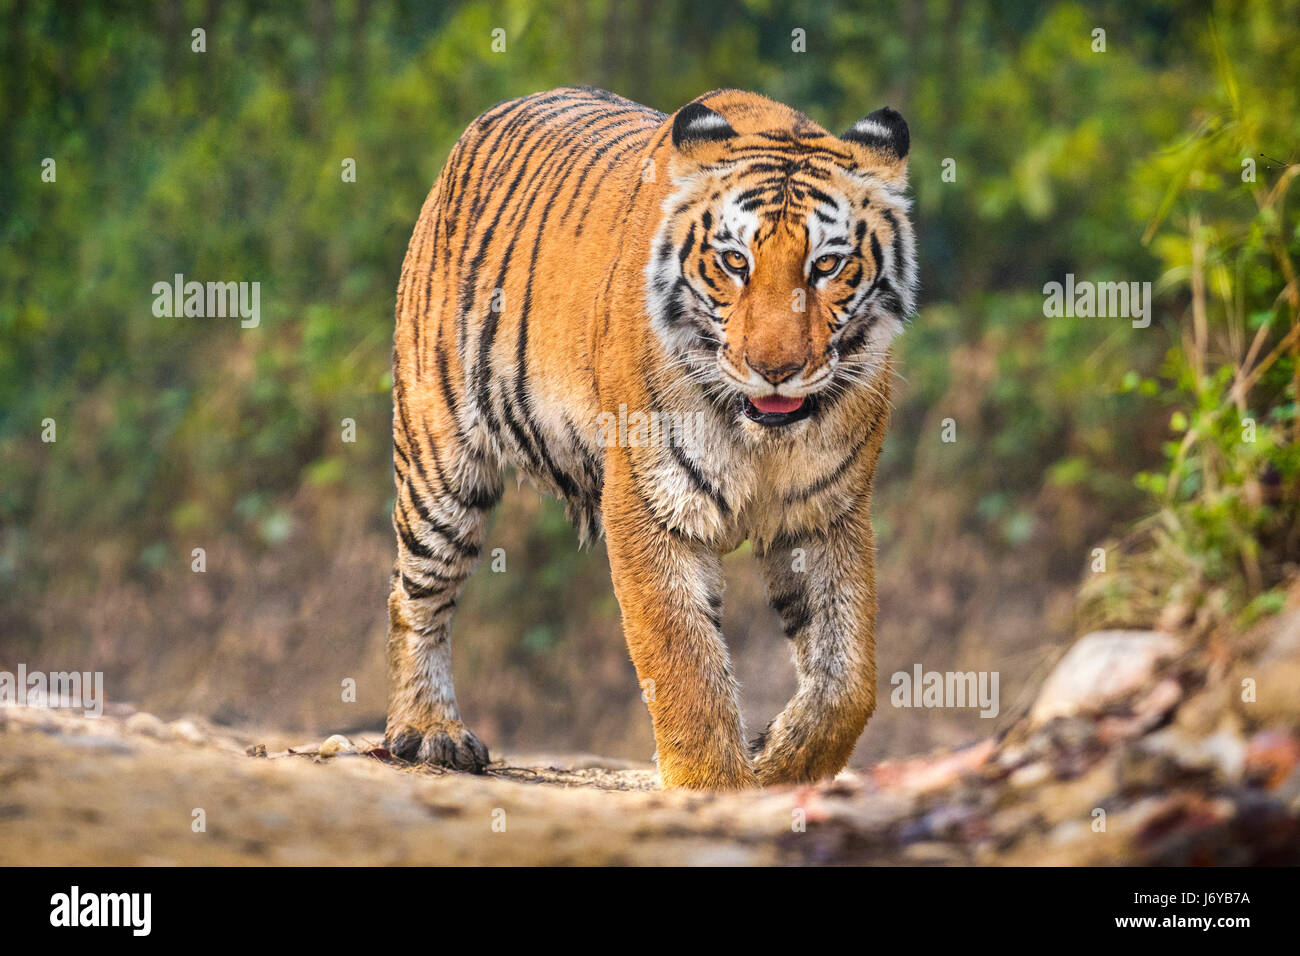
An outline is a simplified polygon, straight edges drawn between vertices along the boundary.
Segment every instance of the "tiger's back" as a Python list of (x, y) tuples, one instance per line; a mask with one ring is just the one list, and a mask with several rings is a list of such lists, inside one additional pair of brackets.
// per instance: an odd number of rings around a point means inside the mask
[(393, 380), (403, 396), (416, 396), (435, 387), (454, 418), (457, 436), (486, 460), (482, 476), (469, 476), (468, 484), (491, 491), (490, 471), (507, 461), (545, 490), (563, 498), (584, 540), (598, 533), (602, 446), (592, 441), (590, 425), (598, 413), (591, 354), (593, 305), (609, 283), (618, 236), (627, 223), (625, 212), (635, 204), (641, 166), (635, 161), (664, 120), (665, 115), (597, 89), (567, 88), (501, 103), (478, 119), (456, 143), (422, 211), (404, 263), (398, 294)]

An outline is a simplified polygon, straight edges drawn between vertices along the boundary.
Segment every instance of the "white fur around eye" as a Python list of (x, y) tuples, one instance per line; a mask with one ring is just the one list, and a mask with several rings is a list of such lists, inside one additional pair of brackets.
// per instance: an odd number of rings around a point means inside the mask
[[(831, 279), (842, 270), (847, 259), (847, 254), (853, 247), (850, 225), (847, 214), (850, 204), (836, 200), (834, 207), (824, 203), (809, 213), (806, 223), (809, 251), (804, 264), (804, 273), (810, 281), (819, 282)], [(825, 276), (817, 276), (812, 264), (825, 255), (840, 255), (840, 262), (836, 270)], [(817, 215), (818, 211), (832, 219), (831, 223), (825, 222)]]
[[(818, 282), (832, 281), (842, 271), (848, 260), (848, 256), (837, 252), (822, 252), (810, 258), (808, 269), (808, 276), (811, 281)], [(831, 271), (823, 273), (816, 271), (815, 264), (818, 260), (830, 254), (838, 257), (837, 263)]]

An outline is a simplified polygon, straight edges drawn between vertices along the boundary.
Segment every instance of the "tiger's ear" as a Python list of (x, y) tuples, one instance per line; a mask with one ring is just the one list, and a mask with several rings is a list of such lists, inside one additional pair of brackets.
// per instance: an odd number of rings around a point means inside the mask
[(737, 136), (736, 132), (722, 115), (698, 102), (692, 102), (680, 109), (674, 118), (672, 130), (672, 144), (677, 151), (689, 156)]
[(865, 158), (872, 171), (882, 174), (883, 178), (906, 182), (906, 161), (910, 147), (910, 135), (908, 125), (900, 113), (889, 107), (883, 107), (858, 120), (840, 138), (865, 152)]

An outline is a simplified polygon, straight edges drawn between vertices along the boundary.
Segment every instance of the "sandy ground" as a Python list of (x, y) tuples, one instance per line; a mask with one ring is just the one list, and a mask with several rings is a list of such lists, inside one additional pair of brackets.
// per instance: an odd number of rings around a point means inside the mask
[(271, 731), (233, 730), (196, 720), (164, 721), (125, 704), (110, 704), (99, 718), (39, 707), (0, 706), (0, 865), (603, 864), (692, 865), (849, 864), (1247, 865), (1300, 863), (1300, 586), (1298, 581), (1284, 611), (1244, 633), (1201, 639), (1147, 631), (1100, 632), (1080, 638), (1045, 680), (1036, 698), (1004, 733), (956, 750), (889, 761), (815, 785), (739, 793), (664, 792), (653, 767), (582, 756), (506, 755), (479, 777), (408, 766), (386, 754), (378, 737), (304, 742)]
[(1300, 861), (1300, 770), (1295, 769), (1294, 741), (1269, 736), (1241, 766), (1235, 784), (1209, 765), (1169, 759), (1164, 750), (1145, 761), (1132, 746), (1106, 746), (1104, 723), (1058, 718), (1043, 732), (877, 766), (865, 774), (845, 774), (817, 786), (735, 794), (662, 792), (652, 766), (623, 764), (587, 757), (511, 756), (477, 776), (406, 767), (371, 751), (380, 741), (360, 738), (334, 757), (274, 735), (239, 733), (186, 720), (169, 724), (117, 704), (101, 718), (36, 708), (0, 707), (0, 864), (134, 865), (469, 864), (642, 864), (655, 865), (1247, 863)]

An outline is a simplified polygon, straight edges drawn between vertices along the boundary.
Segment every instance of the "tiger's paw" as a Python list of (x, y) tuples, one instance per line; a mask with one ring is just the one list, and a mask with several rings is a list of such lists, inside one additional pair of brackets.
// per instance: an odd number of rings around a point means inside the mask
[(806, 754), (801, 754), (782, 734), (780, 728), (774, 729), (775, 721), (749, 743), (749, 751), (758, 782), (762, 787), (801, 783), (809, 783), (818, 779), (818, 773), (810, 764)]
[(664, 759), (660, 750), (657, 761), (662, 785), (668, 789), (722, 790), (730, 791), (756, 788), (759, 784), (743, 750), (738, 745), (734, 752), (725, 752), (709, 755), (710, 759), (700, 760), (698, 752), (688, 759)]
[(385, 745), (391, 754), (405, 761), (473, 773), (482, 773), (491, 760), (485, 745), (460, 720), (435, 720), (418, 727), (407, 724), (390, 725), (385, 735)]

